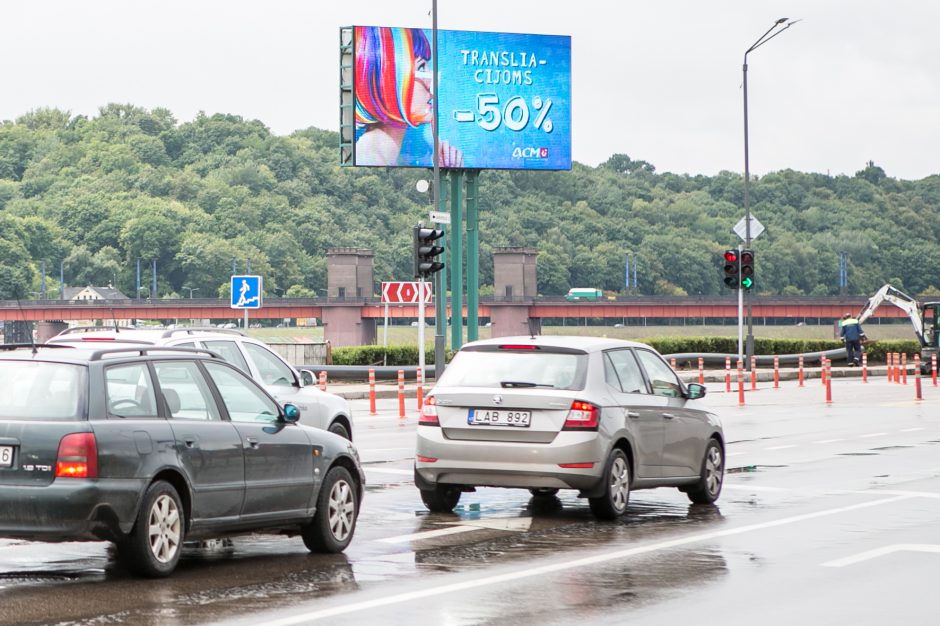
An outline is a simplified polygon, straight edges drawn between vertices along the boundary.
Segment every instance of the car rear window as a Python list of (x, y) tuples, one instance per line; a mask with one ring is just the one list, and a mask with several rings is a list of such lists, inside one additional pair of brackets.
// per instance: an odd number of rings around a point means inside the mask
[(0, 361), (0, 419), (10, 419), (44, 421), (81, 419), (84, 411), (86, 368), (80, 365), (34, 361), (18, 361)]
[(445, 370), (438, 385), (456, 387), (534, 387), (573, 390), (583, 390), (587, 365), (587, 355), (582, 353), (561, 353), (543, 349), (510, 350), (506, 349), (490, 350), (461, 350)]

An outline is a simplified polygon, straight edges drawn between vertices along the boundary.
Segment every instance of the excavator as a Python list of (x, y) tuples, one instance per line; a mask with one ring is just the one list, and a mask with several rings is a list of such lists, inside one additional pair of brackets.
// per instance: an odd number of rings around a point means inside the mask
[(859, 323), (865, 323), (883, 302), (889, 302), (906, 312), (913, 326), (921, 346), (921, 371), (925, 374), (930, 372), (931, 357), (940, 353), (938, 342), (940, 335), (940, 302), (928, 302), (920, 303), (915, 299), (887, 283), (876, 294), (872, 296), (857, 317)]

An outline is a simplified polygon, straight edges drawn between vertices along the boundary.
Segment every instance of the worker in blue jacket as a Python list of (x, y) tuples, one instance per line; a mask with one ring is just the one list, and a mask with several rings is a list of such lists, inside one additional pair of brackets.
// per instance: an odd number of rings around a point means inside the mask
[(840, 333), (846, 347), (848, 366), (859, 366), (861, 359), (861, 346), (862, 342), (866, 337), (859, 320), (846, 313), (843, 317), (840, 325), (841, 329)]

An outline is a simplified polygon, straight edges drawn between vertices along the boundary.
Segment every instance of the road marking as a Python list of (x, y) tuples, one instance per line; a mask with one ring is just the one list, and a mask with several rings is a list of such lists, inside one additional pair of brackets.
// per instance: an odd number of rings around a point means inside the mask
[(732, 452), (726, 454), (726, 457), (738, 456), (744, 454), (743, 452)]
[(905, 551), (924, 552), (935, 553), (940, 554), (940, 545), (926, 544), (894, 544), (860, 553), (853, 556), (831, 561), (821, 564), (823, 567), (842, 567), (859, 563), (868, 560), (880, 557), (897, 552)]
[(844, 441), (846, 439), (842, 438), (835, 438), (833, 439), (823, 440), (812, 442), (815, 444), (826, 444)]
[(414, 472), (413, 470), (408, 470), (392, 468), (375, 468), (367, 466), (364, 466), (364, 470), (367, 472), (374, 472), (391, 474), (413, 476)]
[(863, 435), (860, 435), (859, 438), (869, 438), (883, 436), (887, 435), (887, 433), (883, 432), (879, 432), (875, 433), (871, 433)]
[(913, 428), (901, 429), (900, 432), (915, 432), (924, 430), (924, 428), (922, 427), (915, 427)]
[(455, 525), (429, 531), (405, 535), (390, 537), (377, 540), (378, 542), (396, 544), (435, 538), (474, 530), (478, 530), (476, 527), (459, 525)]
[(408, 447), (384, 448), (366, 448), (361, 446), (357, 449), (359, 449), (360, 454), (371, 452), (377, 452), (400, 451), (405, 450), (412, 451), (415, 449), (414, 446)]
[(764, 450), (767, 451), (781, 450), (786, 449), (799, 447), (795, 444), (790, 444), (788, 445), (783, 445), (765, 448)]
[(737, 528), (694, 534), (678, 538), (596, 555), (557, 562), (537, 567), (527, 567), (500, 574), (481, 577), (460, 582), (425, 587), (414, 591), (328, 607), (268, 621), (258, 621), (258, 616), (253, 616), (252, 623), (256, 626), (291, 626), (331, 617), (458, 592), (505, 583), (513, 583), (525, 579), (581, 568), (688, 545), (787, 525), (857, 510), (894, 503), (916, 497), (904, 495), (793, 516), (772, 521), (742, 526)]
[(753, 492), (788, 492), (793, 490), (789, 488), (765, 486), (747, 485), (735, 485), (724, 483), (723, 489), (735, 490)]

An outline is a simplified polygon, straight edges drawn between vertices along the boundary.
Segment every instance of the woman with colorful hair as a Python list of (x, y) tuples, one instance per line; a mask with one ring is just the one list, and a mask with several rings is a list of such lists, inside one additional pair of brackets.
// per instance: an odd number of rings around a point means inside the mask
[[(433, 121), (432, 73), (429, 67), (431, 47), (422, 29), (376, 27), (355, 27), (355, 81), (356, 165), (413, 166), (429, 166), (434, 142), (426, 138), (427, 124)], [(462, 152), (441, 141), (440, 162), (441, 167), (463, 167)]]

